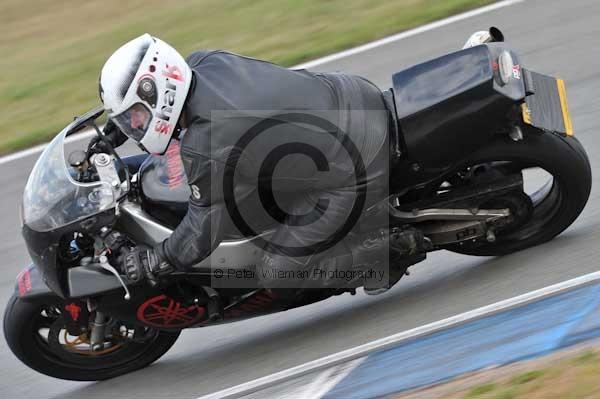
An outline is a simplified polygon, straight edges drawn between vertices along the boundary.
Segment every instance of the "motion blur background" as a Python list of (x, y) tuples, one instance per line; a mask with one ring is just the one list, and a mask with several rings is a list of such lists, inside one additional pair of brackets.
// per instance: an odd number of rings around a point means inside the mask
[[(376, 297), (344, 295), (309, 307), (234, 324), (186, 331), (172, 350), (152, 367), (107, 382), (83, 383), (56, 380), (36, 373), (17, 361), (0, 336), (0, 398), (24, 397), (33, 398), (192, 398), (261, 377), (344, 350), (589, 273), (598, 271), (598, 241), (600, 237), (599, 175), (600, 83), (600, 1), (594, 0), (527, 0), (448, 24), (347, 57), (321, 63), (315, 70), (355, 73), (371, 79), (382, 88), (390, 87), (392, 72), (459, 49), (470, 33), (494, 25), (502, 28), (511, 46), (521, 54), (528, 68), (565, 78), (577, 137), (583, 143), (592, 161), (594, 188), (587, 207), (574, 225), (551, 243), (499, 258), (474, 258), (446, 252), (434, 253), (387, 294)], [(46, 141), (77, 115), (98, 104), (97, 77), (104, 60), (120, 45), (145, 31), (162, 38), (185, 54), (201, 48), (220, 48), (290, 66), (495, 1), (487, 0), (185, 0), (173, 2), (150, 0), (1, 0), (0, 9), (0, 155)], [(497, 375), (478, 381), (483, 384), (442, 398), (531, 398), (600, 397), (600, 356), (597, 348), (565, 362), (547, 361), (526, 374), (496, 382)], [(0, 160), (0, 268), (0, 311), (14, 290), (16, 274), (30, 262), (20, 234), (18, 206), (26, 179), (40, 152), (31, 152)], [(441, 361), (422, 353), (403, 364), (419, 365), (423, 357), (451, 369), (459, 358), (444, 349), (446, 342), (426, 349), (441, 356)], [(474, 356), (492, 351), (473, 339)], [(404, 368), (399, 375), (411, 378)]]
[(199, 49), (224, 49), (288, 66), (431, 21), (445, 16), (488, 3), (493, 0), (378, 0), (183, 0), (179, 1), (153, 0), (60, 0), (1, 0), (0, 5), (0, 110), (0, 154), (45, 141), (54, 135), (76, 115), (86, 111), (98, 103), (97, 79), (102, 64), (116, 48), (136, 36), (148, 32), (170, 43), (185, 55)]

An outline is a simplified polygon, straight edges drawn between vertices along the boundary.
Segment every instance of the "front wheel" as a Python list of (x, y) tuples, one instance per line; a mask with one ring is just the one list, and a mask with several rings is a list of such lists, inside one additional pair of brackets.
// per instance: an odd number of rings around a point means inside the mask
[(469, 159), (470, 164), (494, 163), (500, 161), (505, 169), (507, 164), (514, 171), (540, 170), (548, 176), (546, 183), (541, 185), (539, 189), (528, 193), (532, 206), (532, 211), (517, 229), (503, 234), (499, 233), (494, 242), (479, 240), (451, 245), (445, 249), (468, 255), (487, 256), (496, 256), (505, 255), (547, 242), (569, 227), (581, 213), (590, 195), (592, 180), (590, 164), (587, 155), (580, 142), (574, 137), (543, 132), (535, 128), (525, 127), (523, 140), (515, 142), (506, 137), (500, 137), (491, 145), (479, 151)]
[(167, 332), (149, 329), (132, 328), (116, 320), (111, 320), (102, 350), (92, 350), (88, 337), (84, 334), (72, 336), (67, 332), (59, 304), (25, 302), (15, 295), (8, 302), (4, 317), (4, 335), (10, 349), (25, 365), (41, 373), (60, 379), (83, 381), (93, 381), (113, 378), (144, 367), (155, 361), (170, 349), (179, 336), (179, 332)]

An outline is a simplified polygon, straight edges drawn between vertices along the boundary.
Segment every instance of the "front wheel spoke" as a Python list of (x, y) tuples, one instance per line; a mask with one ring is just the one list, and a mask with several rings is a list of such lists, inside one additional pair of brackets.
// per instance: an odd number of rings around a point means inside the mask
[(42, 317), (36, 321), (36, 327), (37, 329), (44, 328), (50, 328), (52, 325), (56, 320), (56, 318)]

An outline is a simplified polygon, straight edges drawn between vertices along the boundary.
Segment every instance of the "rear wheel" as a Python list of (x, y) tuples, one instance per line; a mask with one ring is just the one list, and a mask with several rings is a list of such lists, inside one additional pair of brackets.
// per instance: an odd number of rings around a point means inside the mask
[(83, 381), (91, 381), (109, 379), (144, 367), (155, 361), (170, 349), (179, 336), (179, 332), (167, 332), (150, 329), (132, 328), (116, 320), (111, 320), (101, 349), (92, 350), (89, 338), (86, 334), (72, 336), (68, 333), (58, 304), (26, 302), (13, 295), (8, 304), (4, 317), (4, 334), (9, 347), (16, 356), (29, 367), (39, 372), (56, 378)]
[[(570, 226), (581, 213), (589, 197), (591, 189), (591, 170), (588, 158), (582, 146), (576, 138), (543, 132), (532, 127), (524, 127), (524, 139), (515, 143), (507, 137), (499, 137), (496, 142), (470, 157), (469, 165), (486, 164), (490, 165), (499, 164), (501, 169), (524, 173), (525, 191), (529, 197), (532, 208), (524, 219), (516, 221), (518, 225), (503, 231), (499, 231), (493, 243), (483, 239), (450, 245), (446, 249), (463, 254), (485, 256), (495, 256), (508, 254), (549, 241)], [(546, 182), (533, 189), (527, 187), (527, 179), (534, 170), (534, 179), (546, 178)], [(507, 206), (500, 197), (500, 203), (495, 208)], [(491, 204), (484, 204), (486, 208)]]

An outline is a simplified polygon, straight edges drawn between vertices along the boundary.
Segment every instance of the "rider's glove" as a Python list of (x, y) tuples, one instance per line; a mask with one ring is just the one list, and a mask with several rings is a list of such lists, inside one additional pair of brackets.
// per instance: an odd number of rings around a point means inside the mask
[[(123, 144), (127, 140), (127, 136), (123, 133), (120, 130), (114, 123), (110, 118), (105, 125), (103, 129), (103, 135), (105, 140), (114, 148), (116, 148)], [(106, 142), (96, 135), (89, 143), (89, 148), (91, 148), (93, 152), (98, 153), (104, 152), (105, 154), (110, 152), (106, 146)]]
[(121, 257), (121, 261), (123, 270), (126, 274), (128, 279), (133, 282), (138, 282), (145, 280), (152, 286), (158, 286), (159, 278), (172, 273), (175, 269), (172, 265), (162, 258), (155, 249), (141, 246), (130, 249), (124, 249)]

